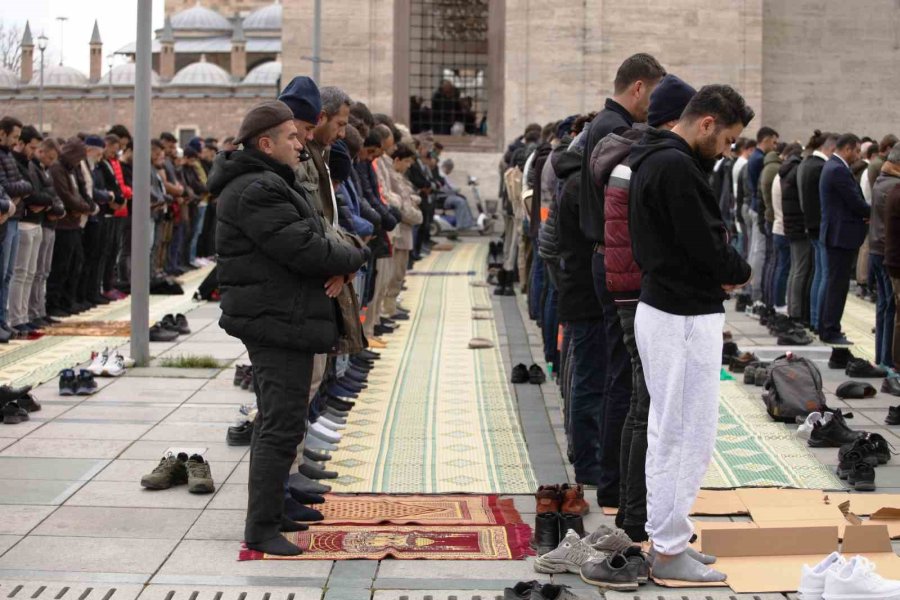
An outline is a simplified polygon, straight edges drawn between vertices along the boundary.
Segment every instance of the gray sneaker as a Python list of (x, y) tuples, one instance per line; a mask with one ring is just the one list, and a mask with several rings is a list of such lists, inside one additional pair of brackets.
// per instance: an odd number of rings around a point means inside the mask
[(603, 557), (602, 553), (592, 548), (571, 528), (557, 548), (535, 559), (534, 568), (536, 572), (546, 574), (579, 573), (582, 564), (593, 558), (599, 559)]
[(194, 454), (189, 459), (186, 464), (188, 485), (189, 485), (188, 491), (191, 493), (200, 494), (214, 493), (215, 489), (209, 464), (200, 455)]
[(597, 560), (588, 561), (581, 567), (580, 576), (584, 582), (603, 588), (620, 591), (633, 591), (638, 590), (637, 565), (631, 562), (622, 555), (617, 553)]
[(649, 578), (651, 563), (651, 559), (649, 555), (644, 553), (638, 546), (633, 546), (622, 553), (625, 558), (636, 567), (637, 580), (639, 584), (644, 584), (648, 582)]
[(149, 474), (143, 476), (140, 483), (142, 487), (153, 490), (160, 490), (167, 489), (174, 485), (184, 484), (188, 482), (188, 476), (186, 465), (188, 458), (187, 453), (178, 453), (177, 456), (170, 453), (163, 457), (157, 467)]
[(630, 548), (634, 547), (634, 543), (624, 531), (620, 529), (612, 529), (608, 528), (599, 528), (589, 536), (585, 540), (592, 548), (606, 555), (624, 552)]

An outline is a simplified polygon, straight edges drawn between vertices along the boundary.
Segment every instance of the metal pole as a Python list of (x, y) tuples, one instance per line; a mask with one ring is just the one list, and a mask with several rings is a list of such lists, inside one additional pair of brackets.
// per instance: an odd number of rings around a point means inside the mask
[(312, 78), (317, 84), (321, 86), (320, 74), (321, 54), (321, 0), (315, 0), (314, 5), (314, 17), (312, 47)]
[(113, 64), (111, 59), (108, 64), (108, 101), (109, 119), (109, 123), (110, 127), (115, 124), (114, 113), (113, 97), (112, 74), (111, 72)]
[(131, 253), (132, 260), (131, 281), (131, 354), (138, 366), (146, 366), (149, 362), (149, 299), (150, 265), (150, 173), (151, 50), (152, 0), (138, 0), (135, 97), (134, 106), (133, 202)]
[(69, 17), (59, 17), (55, 18), (60, 22), (60, 66), (64, 65), (63, 64), (64, 54), (64, 25), (68, 18)]
[(43, 102), (44, 88), (44, 48), (40, 48), (41, 59), (40, 62), (40, 76), (39, 99), (39, 126), (41, 135), (45, 134), (44, 133)]

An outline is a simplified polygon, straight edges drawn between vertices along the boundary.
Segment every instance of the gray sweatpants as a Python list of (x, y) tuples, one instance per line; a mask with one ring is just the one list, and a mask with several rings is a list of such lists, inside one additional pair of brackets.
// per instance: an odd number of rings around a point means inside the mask
[(760, 232), (756, 224), (758, 218), (756, 212), (750, 210), (751, 224), (747, 226), (753, 229), (748, 260), (752, 270), (751, 285), (751, 297), (754, 302), (762, 300), (763, 294), (763, 277), (765, 258), (766, 236)]
[(40, 224), (20, 223), (19, 227), (18, 244), (9, 295), (8, 323), (12, 326), (22, 325), (29, 322), (29, 302), (35, 278), (42, 240), (42, 232), (43, 228)]
[(46, 287), (51, 268), (56, 235), (55, 227), (42, 227), (41, 240), (36, 266), (34, 278), (28, 300), (28, 313), (29, 321), (46, 316)]
[(647, 504), (648, 516), (646, 530), (657, 552), (664, 554), (677, 554), (685, 550), (693, 533), (693, 526), (688, 516), (712, 458), (717, 433), (722, 336), (724, 313), (689, 316), (669, 314), (641, 302), (636, 310), (635, 327), (636, 340), (651, 401), (648, 423), (648, 443), (646, 463)]

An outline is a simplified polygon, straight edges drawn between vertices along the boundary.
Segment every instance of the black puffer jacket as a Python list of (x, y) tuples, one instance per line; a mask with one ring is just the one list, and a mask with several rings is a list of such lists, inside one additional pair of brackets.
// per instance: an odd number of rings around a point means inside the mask
[(785, 161), (779, 171), (782, 194), (782, 206), (784, 229), (784, 235), (790, 240), (801, 240), (807, 238), (804, 216), (801, 205), (798, 181), (799, 166), (802, 159), (799, 155), (795, 155)]
[(218, 255), (218, 275), (222, 296), (220, 325), (231, 335), (249, 343), (316, 353), (331, 351), (339, 337), (335, 301), (325, 294), (324, 285), (329, 276), (353, 274), (368, 259), (368, 250), (354, 248), (326, 238), (323, 221), (313, 207), (313, 200), (295, 184), (295, 175), (291, 168), (253, 150), (218, 153), (208, 183), (210, 192), (218, 197), (217, 214), (216, 248)]
[[(538, 251), (540, 257), (554, 266), (558, 266), (559, 260), (559, 231), (558, 227), (559, 211), (558, 193), (555, 189), (551, 198), (541, 200), (550, 202), (547, 219), (540, 225)], [(568, 135), (551, 153), (548, 159), (555, 171), (557, 163), (571, 141)]]

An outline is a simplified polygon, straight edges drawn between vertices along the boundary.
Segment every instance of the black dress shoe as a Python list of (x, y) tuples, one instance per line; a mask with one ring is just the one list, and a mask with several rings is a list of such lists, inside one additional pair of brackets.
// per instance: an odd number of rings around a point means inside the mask
[(0, 328), (0, 344), (5, 344), (9, 343), (10, 339), (12, 339), (12, 335), (10, 331)]
[(546, 380), (546, 376), (543, 369), (536, 364), (532, 364), (528, 370), (528, 377), (529, 383), (537, 385), (543, 384)]
[(875, 366), (865, 359), (859, 358), (849, 360), (849, 362), (844, 372), (850, 377), (865, 378), (882, 378), (887, 376), (886, 370), (880, 367)]
[(355, 404), (354, 402), (340, 399), (336, 398), (329, 398), (326, 403), (329, 406), (337, 410), (347, 412), (351, 411)]
[(251, 421), (246, 421), (240, 425), (229, 427), (226, 436), (227, 445), (232, 446), (248, 446), (251, 444), (253, 425)]
[(51, 318), (63, 318), (71, 316), (72, 314), (71, 312), (58, 307), (48, 308), (48, 316)]
[(13, 400), (17, 400), (30, 392), (32, 388), (32, 386), (13, 387), (8, 385), (2, 385), (0, 388), (0, 404)]
[(827, 338), (821, 338), (822, 342), (830, 345), (843, 346), (851, 346), (853, 343), (843, 334), (841, 334), (836, 336)]
[(896, 396), (900, 396), (900, 377), (888, 377), (884, 379), (881, 387), (881, 391)]
[(380, 354), (374, 351), (368, 349), (364, 349), (358, 354), (361, 358), (373, 361), (378, 360), (382, 357)]
[(29, 393), (26, 393), (18, 399), (16, 401), (20, 408), (25, 410), (30, 413), (33, 412), (37, 412), (41, 410), (41, 406), (39, 402), (35, 399), (33, 395)]
[(374, 331), (375, 336), (379, 337), (393, 333), (394, 329), (379, 324), (375, 324)]
[(515, 384), (519, 384), (528, 382), (529, 377), (528, 368), (523, 364), (521, 363), (514, 366), (512, 370), (511, 382)]
[(534, 546), (539, 556), (551, 551), (555, 549), (559, 544), (561, 540), (560, 533), (560, 513), (548, 512), (535, 515), (535, 519), (534, 542)]
[(336, 479), (339, 474), (334, 471), (330, 471), (309, 465), (309, 464), (305, 462), (300, 464), (299, 468), (299, 472), (309, 478), (314, 480), (329, 479)]
[(847, 424), (840, 409), (833, 411), (832, 419), (824, 426), (817, 422), (814, 425), (808, 441), (808, 446), (821, 448), (826, 447), (839, 447), (853, 442), (859, 438), (865, 436), (865, 432), (852, 430)]
[(839, 385), (835, 393), (838, 398), (845, 399), (862, 399), (874, 397), (877, 393), (874, 387), (869, 383), (854, 381), (848, 381)]
[(160, 323), (155, 323), (149, 330), (149, 340), (153, 342), (171, 342), (178, 338), (178, 332), (165, 327)]
[(833, 348), (832, 353), (829, 359), (828, 366), (831, 369), (846, 369), (850, 361), (854, 358), (849, 348)]
[(900, 405), (892, 407), (889, 407), (887, 416), (885, 418), (885, 423), (889, 425), (900, 425)]

